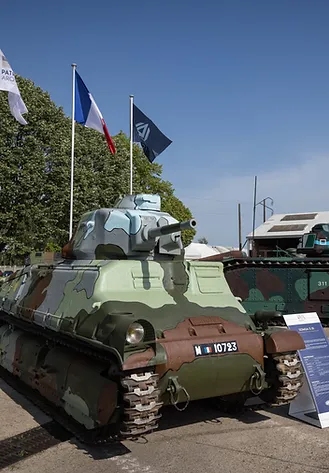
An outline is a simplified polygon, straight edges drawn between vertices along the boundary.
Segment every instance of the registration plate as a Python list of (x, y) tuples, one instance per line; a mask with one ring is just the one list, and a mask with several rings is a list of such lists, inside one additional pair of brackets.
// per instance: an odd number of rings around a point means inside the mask
[(226, 342), (221, 342), (205, 344), (194, 345), (193, 348), (194, 347), (195, 356), (204, 356), (218, 354), (233, 352), (237, 352), (238, 350), (238, 346), (236, 341), (224, 341)]

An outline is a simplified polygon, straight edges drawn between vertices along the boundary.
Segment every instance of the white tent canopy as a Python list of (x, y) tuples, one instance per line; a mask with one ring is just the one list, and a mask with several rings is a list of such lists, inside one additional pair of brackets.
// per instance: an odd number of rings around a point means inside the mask
[(185, 259), (196, 259), (203, 258), (205, 257), (214, 255), (219, 253), (217, 250), (208, 245), (201, 243), (196, 243), (192, 242), (186, 247), (185, 248)]
[[(195, 243), (193, 242), (185, 248), (185, 259), (190, 260), (203, 258), (219, 254), (228, 252), (233, 250), (237, 250), (239, 248), (219, 246), (221, 245), (211, 246), (206, 244), (200, 243)], [(241, 251), (247, 256), (246, 249)]]

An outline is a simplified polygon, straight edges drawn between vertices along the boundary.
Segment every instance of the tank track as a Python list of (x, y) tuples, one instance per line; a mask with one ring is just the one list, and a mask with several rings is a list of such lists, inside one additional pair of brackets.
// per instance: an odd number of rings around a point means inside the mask
[[(83, 443), (88, 444), (98, 444), (143, 436), (157, 429), (158, 425), (158, 419), (162, 417), (159, 411), (163, 404), (160, 400), (160, 391), (158, 387), (159, 376), (150, 369), (131, 373), (116, 374), (121, 386), (122, 405), (117, 408), (118, 413), (113, 414), (120, 417), (118, 423), (91, 430), (86, 429), (63, 411), (46, 400), (40, 394), (0, 366), (0, 376), (6, 383), (26, 397), (46, 414), (61, 425)], [(84, 344), (72, 344), (67, 341), (68, 337), (60, 338), (55, 334), (49, 333), (35, 326), (0, 313), (0, 322), (3, 321), (19, 329), (44, 338), (55, 344), (64, 346), (77, 352), (104, 361), (112, 361), (108, 353), (103, 353), (82, 347)]]
[[(249, 257), (243, 258), (237, 258), (228, 258), (221, 261), (224, 266), (224, 275), (231, 271), (244, 268), (257, 268), (266, 269), (279, 268), (281, 267), (285, 269), (299, 267), (305, 269), (314, 269), (321, 268), (329, 271), (329, 258), (299, 258), (295, 258), (290, 261), (280, 261), (273, 258), (273, 260), (265, 260), (261, 258), (253, 258)], [(319, 313), (320, 320), (323, 327), (329, 327), (329, 317), (321, 317)], [(285, 325), (286, 323), (274, 320), (269, 323), (275, 326)]]
[(125, 390), (123, 397), (125, 406), (124, 407), (122, 426), (120, 433), (122, 437), (127, 438), (144, 435), (158, 427), (157, 422), (160, 417), (159, 410), (163, 404), (160, 400), (160, 391), (158, 385), (159, 376), (151, 372), (145, 372), (143, 373), (134, 373), (122, 378), (121, 383)]
[(269, 380), (273, 383), (271, 388), (265, 390), (258, 395), (269, 407), (278, 407), (289, 403), (296, 398), (303, 383), (303, 374), (304, 376), (302, 365), (297, 353), (286, 353), (284, 354), (277, 354), (272, 356), (267, 359), (267, 372), (269, 372)]

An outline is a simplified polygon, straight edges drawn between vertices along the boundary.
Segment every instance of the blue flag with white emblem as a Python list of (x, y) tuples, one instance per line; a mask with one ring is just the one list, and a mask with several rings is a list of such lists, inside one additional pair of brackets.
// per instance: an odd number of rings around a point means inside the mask
[(134, 142), (139, 142), (143, 149), (145, 155), (152, 164), (155, 158), (167, 148), (172, 142), (169, 138), (165, 136), (149, 118), (137, 107), (133, 104), (133, 112)]

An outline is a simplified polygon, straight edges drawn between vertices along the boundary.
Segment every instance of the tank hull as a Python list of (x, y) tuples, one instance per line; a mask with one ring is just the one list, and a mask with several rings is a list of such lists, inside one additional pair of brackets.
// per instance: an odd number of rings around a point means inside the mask
[[(143, 435), (157, 427), (162, 404), (175, 404), (192, 400), (244, 393), (248, 396), (266, 392), (273, 388), (273, 372), (266, 367), (268, 358), (284, 356), (289, 367), (286, 385), (277, 386), (271, 402), (276, 405), (288, 403), (298, 394), (302, 381), (301, 367), (296, 352), (304, 347), (301, 337), (294, 331), (287, 345), (284, 333), (258, 333), (253, 323), (229, 289), (224, 277), (222, 263), (171, 261), (162, 262), (129, 260), (121, 261), (92, 261), (68, 261), (55, 265), (36, 265), (19, 271), (3, 284), (0, 291), (0, 366), (47, 401), (66, 417), (97, 436), (100, 431), (126, 437)], [(141, 341), (134, 343), (128, 341), (128, 333), (133, 322), (142, 326), (144, 335)]]

